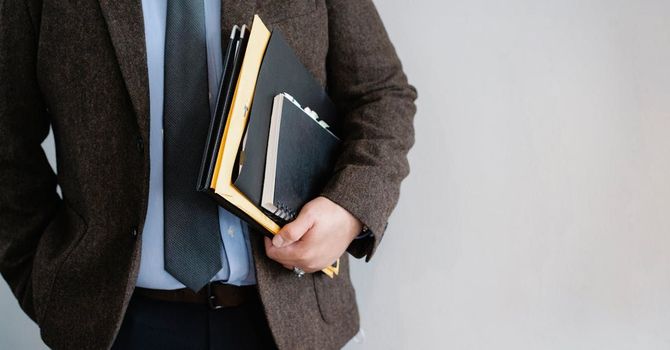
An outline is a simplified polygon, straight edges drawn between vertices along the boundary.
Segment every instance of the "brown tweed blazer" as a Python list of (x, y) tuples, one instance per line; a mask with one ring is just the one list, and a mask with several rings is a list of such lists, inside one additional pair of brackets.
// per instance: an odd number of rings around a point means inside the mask
[[(47, 345), (59, 349), (108, 349), (119, 328), (135, 284), (140, 259), (141, 235), (146, 213), (149, 176), (149, 95), (141, 0), (0, 0), (0, 270), (25, 312), (40, 326), (42, 336)], [(222, 28), (231, 28), (233, 24), (250, 23), (255, 12), (271, 27), (280, 28), (303, 62), (329, 92), (339, 108), (346, 131), (343, 150), (330, 181), (322, 194), (350, 211), (373, 230), (374, 238), (353, 243), (348, 250), (353, 256), (370, 258), (384, 233), (387, 220), (397, 201), (401, 181), (408, 173), (407, 153), (412, 144), (416, 91), (407, 82), (400, 63), (371, 0), (269, 0), (247, 1), (222, 0)], [(260, 233), (252, 238), (259, 290), (275, 341), (281, 349), (328, 349), (342, 347), (358, 330), (359, 322), (354, 290), (349, 279), (348, 260), (343, 256), (340, 276), (332, 280), (319, 273), (300, 279), (265, 256)], [(52, 171), (40, 145), (52, 125), (57, 153), (57, 175)], [(56, 193), (56, 185), (61, 186), (62, 198)]]

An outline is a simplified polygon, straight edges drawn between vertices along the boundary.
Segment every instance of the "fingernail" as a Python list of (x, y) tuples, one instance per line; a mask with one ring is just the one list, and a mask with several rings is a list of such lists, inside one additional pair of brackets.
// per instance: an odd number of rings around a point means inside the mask
[(284, 241), (282, 237), (278, 234), (273, 238), (272, 242), (275, 247), (279, 248), (283, 245)]

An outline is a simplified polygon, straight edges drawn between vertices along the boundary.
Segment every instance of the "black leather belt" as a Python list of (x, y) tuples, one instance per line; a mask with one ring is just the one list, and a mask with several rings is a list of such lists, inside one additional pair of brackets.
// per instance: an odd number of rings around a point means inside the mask
[(212, 309), (218, 309), (238, 306), (249, 301), (258, 300), (258, 292), (255, 286), (236, 286), (213, 281), (196, 293), (187, 288), (172, 290), (159, 290), (136, 287), (134, 293), (138, 295), (152, 299), (164, 301), (189, 303), (206, 304)]

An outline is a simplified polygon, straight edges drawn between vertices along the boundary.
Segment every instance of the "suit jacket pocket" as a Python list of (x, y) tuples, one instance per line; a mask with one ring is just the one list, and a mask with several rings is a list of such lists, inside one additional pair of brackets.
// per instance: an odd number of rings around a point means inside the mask
[(33, 294), (36, 316), (38, 324), (42, 322), (49, 304), (49, 300), (53, 284), (61, 267), (72, 251), (81, 240), (87, 229), (87, 225), (83, 217), (74, 210), (67, 202), (67, 200), (63, 200), (60, 205), (54, 217), (45, 230), (36, 250), (34, 261), (32, 279), (33, 277)]
[(319, 272), (313, 274), (314, 285), (316, 293), (319, 310), (324, 321), (330, 324), (335, 324), (344, 319), (350, 318), (352, 313), (358, 318), (356, 306), (355, 292), (351, 283), (349, 274), (348, 255), (345, 253), (340, 260), (340, 274), (331, 278), (324, 274)]

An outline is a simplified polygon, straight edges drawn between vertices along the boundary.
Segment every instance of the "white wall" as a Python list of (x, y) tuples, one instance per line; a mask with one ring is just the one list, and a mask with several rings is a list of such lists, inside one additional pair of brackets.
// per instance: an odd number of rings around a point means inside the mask
[(377, 257), (369, 264), (359, 263), (353, 269), (367, 338), (360, 349), (670, 349), (670, 43), (670, 1), (548, 0), (411, 1), (387, 0), (376, 2), (412, 81), (418, 87), (417, 142), (410, 156), (413, 173), (404, 185), (401, 198)]
[[(362, 343), (352, 343), (347, 349), (670, 349), (670, 65), (670, 3), (662, 0), (521, 0), (415, 1), (385, 0), (376, 2), (412, 82), (420, 91), (416, 121), (417, 143), (410, 155), (412, 174), (404, 184), (401, 201), (392, 218), (384, 243), (371, 263), (354, 262), (353, 271), (366, 336)], [(0, 348), (35, 349), (36, 328), (23, 318), (3, 285), (0, 289)]]

